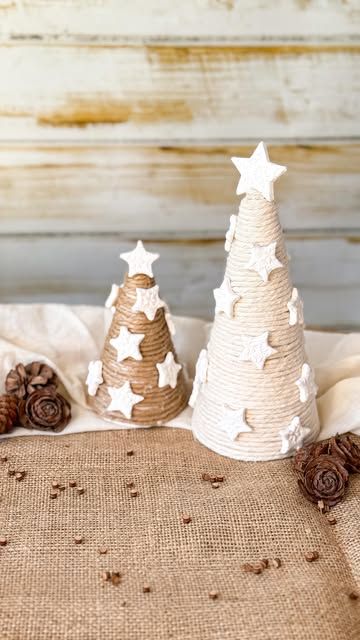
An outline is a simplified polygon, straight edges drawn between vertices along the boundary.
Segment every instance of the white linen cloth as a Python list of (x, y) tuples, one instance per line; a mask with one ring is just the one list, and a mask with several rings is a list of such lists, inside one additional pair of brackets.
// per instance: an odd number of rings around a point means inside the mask
[[(45, 304), (41, 305), (0, 305), (0, 392), (3, 393), (6, 374), (19, 362), (28, 363), (34, 360), (44, 361), (55, 369), (72, 402), (72, 420), (62, 434), (97, 430), (139, 428), (128, 424), (110, 423), (102, 419), (87, 408), (85, 382), (89, 360), (99, 359), (106, 333), (111, 321), (111, 311), (100, 307)], [(316, 381), (319, 386), (318, 404), (321, 426), (320, 439), (348, 431), (360, 433), (360, 334), (341, 334), (305, 331), (306, 347), (310, 362), (315, 368)], [(195, 318), (174, 317), (176, 332), (174, 340), (180, 362), (184, 363), (189, 376), (193, 376), (195, 365), (200, 349), (206, 346), (211, 324)], [(188, 408), (166, 426), (190, 429), (192, 409)], [(5, 437), (24, 435), (45, 434), (39, 431), (16, 428)]]

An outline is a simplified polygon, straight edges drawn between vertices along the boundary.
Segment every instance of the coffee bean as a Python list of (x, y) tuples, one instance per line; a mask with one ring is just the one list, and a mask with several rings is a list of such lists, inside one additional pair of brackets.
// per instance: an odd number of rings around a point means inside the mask
[(0, 546), (5, 546), (7, 545), (7, 541), (6, 537), (0, 537)]
[(76, 487), (77, 483), (76, 480), (70, 480), (69, 483), (69, 487), (73, 488)]
[(132, 489), (130, 492), (130, 496), (133, 497), (133, 498), (138, 496), (138, 491), (136, 489)]
[(211, 476), (209, 475), (211, 474), (209, 474), (205, 472), (206, 473), (203, 473), (201, 477), (202, 477), (202, 480), (206, 481), (210, 481)]
[(98, 549), (98, 553), (101, 555), (103, 555), (107, 553), (108, 552), (108, 548), (106, 547), (101, 547)]
[(269, 560), (267, 559), (262, 559), (259, 561), (263, 568), (264, 569), (268, 568), (269, 564)]
[(358, 600), (359, 598), (359, 594), (355, 591), (351, 591), (348, 595), (349, 599), (354, 600)]
[(304, 554), (305, 560), (308, 562), (313, 562), (319, 559), (319, 555), (318, 551), (309, 551)]
[(241, 566), (241, 567), (244, 572), (248, 573), (252, 573), (253, 571), (253, 565), (249, 563), (246, 563)]
[(334, 515), (328, 515), (327, 518), (329, 524), (331, 525), (335, 525), (337, 522), (337, 521)]
[(134, 452), (131, 448), (129, 451), (128, 449), (126, 453), (127, 455), (128, 456), (133, 456), (134, 454)]
[(220, 484), (217, 482), (212, 482), (211, 487), (212, 485), (212, 488), (216, 489), (220, 487)]
[(103, 571), (101, 574), (101, 576), (102, 580), (106, 581), (110, 580), (111, 576), (110, 572), (108, 571)]
[(149, 593), (151, 592), (151, 588), (150, 585), (146, 584), (143, 587), (143, 593)]
[(58, 487), (60, 491), (64, 491), (65, 489), (65, 485), (59, 485), (59, 487)]
[(128, 488), (132, 488), (134, 487), (134, 483), (133, 481), (130, 481), (126, 482), (126, 487)]
[(220, 476), (216, 476), (216, 482), (223, 482), (224, 480), (224, 476), (222, 475), (218, 475)]
[(80, 535), (78, 535), (74, 537), (74, 540), (75, 544), (82, 544), (83, 542), (83, 537)]
[(116, 585), (120, 584), (121, 580), (121, 576), (119, 572), (112, 572), (111, 576), (111, 580), (112, 584), (116, 586)]
[(282, 563), (280, 559), (281, 558), (275, 558), (270, 561), (270, 565), (274, 568), (280, 568)]
[(8, 462), (6, 461), (8, 460), (7, 456), (3, 455), (0, 459), (2, 463)]
[(77, 490), (77, 494), (80, 495), (84, 494), (85, 490), (83, 487), (78, 487)]
[(53, 499), (57, 498), (58, 494), (59, 493), (55, 490), (51, 490), (50, 493), (50, 498)]
[(14, 476), (16, 472), (15, 469), (11, 468), (9, 468), (7, 474), (8, 472), (8, 476)]
[(209, 598), (213, 600), (214, 600), (218, 599), (219, 595), (220, 594), (216, 591), (210, 591), (209, 594)]
[(182, 514), (182, 522), (185, 524), (189, 524), (191, 521), (192, 520), (190, 515), (188, 514)]
[(252, 572), (255, 574), (260, 574), (264, 571), (263, 566), (261, 562), (257, 562), (252, 565)]
[(15, 475), (15, 479), (18, 481), (22, 481), (24, 479), (25, 475), (25, 471), (19, 471), (21, 472), (16, 472)]
[(51, 487), (55, 489), (59, 488), (59, 482), (57, 481), (52, 481), (51, 486), (53, 486)]

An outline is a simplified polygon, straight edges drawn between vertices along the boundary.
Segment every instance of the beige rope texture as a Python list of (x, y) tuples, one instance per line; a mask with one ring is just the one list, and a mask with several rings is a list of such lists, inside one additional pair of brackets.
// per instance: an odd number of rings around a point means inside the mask
[[(188, 395), (185, 382), (183, 370), (178, 371), (177, 384), (175, 390), (168, 386), (158, 388), (159, 374), (155, 364), (163, 362), (168, 352), (173, 352), (176, 362), (178, 361), (166, 321), (164, 308), (159, 308), (153, 321), (148, 320), (144, 313), (131, 311), (136, 299), (136, 288), (149, 288), (155, 285), (154, 279), (142, 274), (138, 274), (132, 277), (126, 276), (124, 286), (120, 288), (115, 311), (109, 331), (106, 337), (102, 355), (103, 369), (102, 373), (104, 382), (99, 387), (95, 397), (88, 400), (97, 413), (113, 421), (126, 422), (143, 426), (162, 425), (176, 416), (185, 408)], [(129, 358), (117, 363), (117, 351), (110, 343), (110, 339), (117, 337), (121, 326), (125, 326), (133, 333), (141, 333), (146, 335), (140, 344), (140, 350), (143, 359), (139, 361)], [(131, 385), (132, 391), (143, 396), (144, 400), (133, 406), (131, 419), (126, 419), (120, 411), (110, 412), (106, 411), (111, 399), (107, 390), (108, 386), (118, 388), (128, 381)]]
[[(315, 398), (311, 398), (305, 403), (300, 402), (299, 390), (295, 383), (301, 376), (301, 368), (307, 357), (305, 352), (303, 327), (298, 324), (290, 326), (287, 304), (290, 300), (293, 286), (291, 281), (284, 239), (275, 203), (266, 201), (259, 192), (253, 190), (241, 201), (234, 238), (228, 257), (225, 274), (229, 277), (233, 290), (243, 296), (234, 306), (234, 318), (229, 318), (222, 313), (216, 314), (208, 348), (209, 363), (206, 382), (202, 387), (195, 406), (193, 417), (193, 431), (198, 440), (218, 453), (240, 460), (266, 460), (285, 457), (281, 452), (281, 439), (279, 432), (287, 427), (295, 416), (299, 416), (302, 425), (311, 429), (305, 441), (316, 439), (319, 427)], [(249, 260), (252, 244), (267, 245), (276, 241), (276, 256), (284, 266), (271, 272), (268, 282), (263, 282), (258, 273), (245, 267)], [(243, 335), (257, 336), (269, 330), (268, 344), (278, 351), (266, 360), (263, 370), (257, 369), (253, 363), (239, 360)], [(246, 409), (246, 420), (253, 432), (241, 433), (234, 442), (218, 426), (224, 411), (224, 406)]]

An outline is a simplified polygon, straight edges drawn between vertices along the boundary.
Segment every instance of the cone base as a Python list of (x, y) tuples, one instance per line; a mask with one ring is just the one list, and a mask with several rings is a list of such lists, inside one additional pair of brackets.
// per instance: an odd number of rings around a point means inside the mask
[(147, 415), (143, 420), (138, 417), (135, 419), (128, 419), (119, 412), (115, 413), (115, 412), (110, 413), (105, 411), (99, 411), (96, 402), (93, 397), (90, 403), (91, 409), (98, 415), (107, 422), (117, 424), (128, 424), (132, 426), (146, 428), (157, 426), (165, 426), (167, 422), (177, 417), (186, 407), (188, 403), (188, 391), (183, 396), (182, 402), (175, 407), (167, 407), (161, 412), (159, 411), (158, 415), (150, 419)]

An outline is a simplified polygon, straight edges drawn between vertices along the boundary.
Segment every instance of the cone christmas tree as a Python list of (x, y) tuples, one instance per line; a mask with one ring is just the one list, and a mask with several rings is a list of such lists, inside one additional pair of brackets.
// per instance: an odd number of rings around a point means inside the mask
[(208, 347), (199, 356), (192, 395), (189, 402), (194, 408), (192, 427), (197, 440), (219, 453), (240, 460), (266, 460), (289, 456), (304, 444), (316, 438), (319, 428), (315, 397), (316, 385), (305, 353), (302, 305), (297, 289), (293, 288), (289, 271), (289, 261), (273, 193), (273, 183), (287, 168), (269, 162), (265, 145), (260, 143), (250, 159), (234, 158), (234, 162), (241, 174), (237, 194), (246, 194), (241, 202), (238, 215), (231, 216), (229, 229), (226, 235), (225, 249), (229, 252), (224, 279), (220, 287), (214, 290), (216, 305), (214, 322)]
[(123, 286), (113, 285), (106, 306), (112, 309), (113, 318), (105, 343), (101, 359), (90, 363), (87, 384), (92, 406), (96, 412), (113, 421), (126, 422), (147, 426), (164, 424), (180, 413), (187, 403), (187, 392), (182, 367), (178, 362), (171, 335), (174, 330), (167, 305), (159, 298), (159, 288), (155, 283), (152, 270), (152, 263), (158, 258), (158, 254), (147, 252), (140, 240), (133, 251), (120, 255), (130, 265)]

